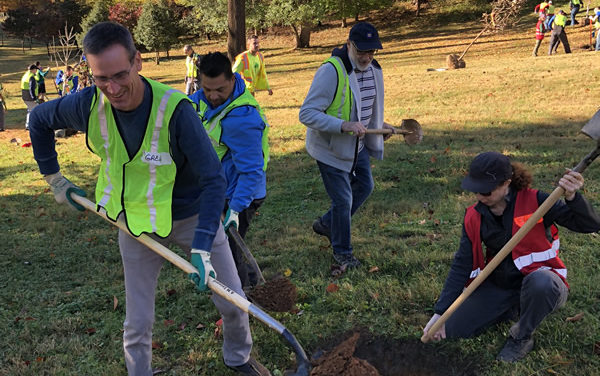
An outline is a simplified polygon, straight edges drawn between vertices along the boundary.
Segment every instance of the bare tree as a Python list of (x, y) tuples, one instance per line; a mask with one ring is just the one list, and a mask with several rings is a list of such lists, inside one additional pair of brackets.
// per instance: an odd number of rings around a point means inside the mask
[(50, 49), (51, 52), (57, 67), (61, 65), (65, 67), (68, 66), (70, 61), (79, 59), (81, 52), (77, 44), (76, 37), (76, 33), (73, 32), (73, 27), (69, 28), (65, 22), (64, 34), (59, 32), (58, 40), (60, 45), (57, 46), (54, 36), (52, 39), (52, 43)]

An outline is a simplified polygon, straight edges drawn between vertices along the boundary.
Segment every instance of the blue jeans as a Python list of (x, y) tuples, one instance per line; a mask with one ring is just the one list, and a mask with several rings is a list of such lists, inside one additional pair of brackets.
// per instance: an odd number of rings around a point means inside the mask
[(352, 254), (351, 235), (351, 217), (365, 201), (372, 192), (374, 184), (371, 172), (369, 155), (367, 149), (365, 148), (358, 154), (355, 168), (353, 173), (349, 173), (318, 161), (317, 162), (325, 188), (331, 200), (331, 207), (321, 218), (322, 224), (330, 228), (331, 232), (331, 245), (335, 254)]
[(578, 6), (573, 6), (573, 8), (571, 10), (571, 26), (574, 26), (575, 24), (575, 17), (576, 15), (579, 11), (580, 7)]

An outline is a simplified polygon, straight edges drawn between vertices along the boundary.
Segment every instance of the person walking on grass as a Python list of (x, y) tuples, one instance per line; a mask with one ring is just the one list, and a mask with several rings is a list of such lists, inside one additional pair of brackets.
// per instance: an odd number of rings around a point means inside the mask
[(374, 56), (377, 51), (382, 48), (378, 33), (374, 26), (366, 22), (361, 22), (353, 25), (346, 43), (343, 47), (334, 49), (331, 56), (318, 69), (299, 113), (299, 119), (307, 127), (306, 138), (306, 151), (316, 160), (326, 190), (331, 200), (331, 205), (328, 211), (313, 222), (313, 229), (316, 233), (327, 237), (332, 244), (334, 261), (344, 268), (352, 268), (360, 265), (360, 261), (354, 256), (351, 241), (351, 218), (372, 192), (374, 184), (370, 164), (370, 158), (383, 159), (384, 139), (382, 135), (366, 134), (367, 129), (393, 128), (383, 120), (384, 98), (384, 86), (381, 68)]
[(30, 114), (33, 109), (39, 104), (38, 94), (37, 73), (38, 67), (33, 63), (24, 74), (21, 79), (22, 98), (24, 102), (27, 107), (27, 112), (25, 125), (25, 129), (29, 131), (29, 126)]
[(600, 51), (600, 8), (596, 7), (594, 9), (594, 14), (593, 16), (589, 16), (590, 23), (593, 23), (594, 27), (594, 33), (596, 38), (595, 47), (595, 51)]
[(536, 57), (537, 55), (538, 50), (544, 38), (544, 34), (546, 30), (545, 25), (546, 17), (544, 13), (542, 13), (539, 17), (536, 26), (536, 30), (535, 35), (536, 43), (533, 50), (533, 56)]
[(186, 55), (186, 59), (185, 63), (186, 67), (186, 75), (184, 80), (185, 88), (185, 94), (189, 96), (199, 90), (200, 86), (198, 67), (201, 60), (201, 56), (199, 54), (195, 53), (191, 45), (185, 45), (183, 49), (184, 54)]
[(36, 61), (35, 65), (36, 65), (38, 69), (37, 71), (37, 75), (36, 79), (39, 86), (38, 93), (38, 97), (42, 103), (47, 100), (48, 100), (45, 83), (45, 77), (48, 73), (50, 71), (50, 67), (49, 66), (45, 69), (43, 69), (40, 62)]
[[(54, 141), (54, 130), (74, 125), (86, 133), (87, 145), (101, 160), (95, 196), (98, 207), (111, 219), (123, 218), (134, 237), (146, 232), (163, 244), (176, 243), (191, 257), (191, 262), (199, 271), (189, 276), (199, 290), (207, 291), (208, 275), (216, 278), (237, 293), (244, 296), (220, 218), (225, 190), (225, 182), (218, 158), (192, 104), (184, 94), (168, 86), (141, 76), (142, 56), (136, 49), (130, 32), (120, 24), (104, 21), (93, 26), (84, 37), (83, 48), (94, 77), (94, 85), (74, 94), (42, 104), (32, 112), (31, 134), (34, 156), (41, 172), (51, 188), (57, 202), (83, 209), (70, 198), (71, 193), (85, 195), (83, 191), (62, 175), (58, 164)], [(129, 375), (152, 376), (152, 328), (155, 318), (155, 292), (157, 281), (164, 259), (124, 231), (119, 229), (119, 244), (124, 272), (126, 304), (123, 338), (125, 362)], [(271, 374), (250, 355), (252, 344), (248, 315), (221, 297), (213, 296), (213, 300), (223, 319), (223, 358), (226, 365), (243, 375), (263, 376)]]
[(8, 110), (6, 103), (6, 101), (3, 95), (3, 87), (1, 81), (0, 84), (0, 132), (4, 132), (5, 130), (5, 114)]
[[(241, 236), (245, 237), (251, 221), (266, 198), (266, 171), (269, 158), (268, 132), (269, 128), (265, 115), (256, 100), (247, 89), (244, 81), (238, 73), (232, 73), (230, 61), (226, 55), (216, 52), (205, 55), (200, 65), (201, 89), (189, 97), (198, 105), (198, 113), (221, 161), (227, 182), (224, 224), (226, 232), (230, 225), (237, 228)], [(259, 281), (250, 273), (242, 252), (231, 237), (229, 242), (243, 287), (254, 286)]]
[(232, 70), (240, 74), (244, 80), (247, 88), (253, 96), (255, 92), (259, 90), (267, 90), (269, 95), (273, 94), (268, 81), (265, 67), (264, 58), (260, 50), (259, 36), (253, 35), (247, 39), (247, 46), (248, 50), (243, 52), (236, 57)]
[(583, 0), (570, 0), (570, 10), (571, 22), (571, 26), (575, 26), (575, 24), (579, 24), (578, 23), (575, 18), (583, 4)]
[(555, 53), (558, 46), (561, 41), (564, 47), (565, 53), (571, 53), (571, 51), (567, 36), (565, 30), (567, 20), (567, 16), (563, 10), (559, 10), (557, 14), (549, 20), (548, 24), (552, 30), (551, 35), (549, 46), (548, 55), (552, 55), (553, 51)]
[[(474, 292), (463, 303), (436, 333), (429, 335), (435, 340), (447, 338), (466, 338), (475, 336), (497, 323), (510, 320), (517, 320), (510, 329), (508, 339), (496, 359), (507, 362), (515, 362), (525, 357), (534, 347), (533, 333), (542, 321), (566, 302), (569, 289), (567, 282), (567, 269), (559, 257), (559, 241), (557, 224), (576, 232), (591, 233), (600, 230), (600, 218), (589, 203), (578, 191), (583, 187), (584, 177), (577, 172), (568, 170), (557, 184), (564, 189), (564, 201), (558, 201), (512, 251), (512, 257), (507, 257)], [(475, 193), (478, 202), (466, 209), (461, 240), (443, 289), (434, 308), (434, 314), (424, 329), (425, 334), (461, 293), (463, 289), (482, 271), (488, 261), (495, 256), (549, 195), (531, 188), (532, 174), (522, 165), (497, 152), (485, 152), (477, 156), (471, 163), (468, 174), (462, 181), (462, 188)]]

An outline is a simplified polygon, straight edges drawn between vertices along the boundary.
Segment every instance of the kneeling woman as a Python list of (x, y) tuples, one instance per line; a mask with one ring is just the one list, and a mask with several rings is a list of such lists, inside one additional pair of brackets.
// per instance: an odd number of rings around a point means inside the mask
[[(559, 185), (565, 189), (564, 201), (558, 201), (512, 251), (512, 257), (506, 257), (482, 284), (474, 291), (437, 332), (429, 336), (435, 340), (446, 338), (465, 338), (475, 336), (494, 324), (512, 319), (518, 320), (510, 329), (510, 335), (497, 358), (502, 361), (513, 362), (520, 360), (533, 348), (533, 332), (545, 317), (563, 305), (568, 296), (567, 269), (559, 257), (559, 237), (555, 223), (576, 232), (585, 233), (597, 232), (600, 228), (600, 218), (585, 198), (578, 191), (583, 185), (584, 180), (581, 174), (569, 170), (559, 181)], [(425, 334), (483, 268), (502, 248), (549, 195), (530, 188), (532, 176), (520, 163), (511, 163), (507, 156), (494, 152), (486, 152), (478, 155), (471, 163), (468, 176), (461, 182), (463, 188), (476, 194), (478, 202), (466, 210), (461, 241), (442, 292), (434, 308), (435, 313), (424, 329)]]

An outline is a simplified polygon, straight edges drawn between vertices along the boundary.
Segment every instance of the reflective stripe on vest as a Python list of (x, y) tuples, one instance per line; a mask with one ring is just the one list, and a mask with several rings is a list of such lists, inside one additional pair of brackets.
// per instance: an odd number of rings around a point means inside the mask
[(172, 226), (172, 194), (176, 173), (176, 166), (170, 154), (169, 133), (169, 123), (177, 105), (188, 98), (183, 94), (163, 84), (147, 79), (152, 89), (152, 105), (141, 146), (131, 159), (119, 132), (110, 103), (97, 87), (91, 107), (87, 137), (88, 148), (102, 159), (95, 193), (98, 210), (104, 209), (108, 217), (114, 222), (122, 212), (129, 230), (133, 235), (138, 236), (142, 233), (154, 233), (163, 238), (170, 234)]
[[(32, 76), (37, 82), (36, 75), (30, 71), (28, 71), (22, 76), (21, 83), (21, 89), (24, 90), (30, 90), (30, 87), (29, 82)], [(38, 85), (36, 85), (34, 92), (35, 96), (39, 95), (38, 94)]]
[(323, 63), (331, 63), (335, 68), (337, 75), (337, 83), (336, 92), (333, 100), (325, 112), (327, 114), (346, 121), (350, 120), (353, 97), (352, 91), (351, 91), (347, 72), (342, 62), (339, 58), (332, 56)]
[(554, 23), (555, 25), (564, 27), (566, 24), (567, 20), (567, 16), (565, 15), (558, 14), (556, 15), (555, 16)]
[(221, 142), (222, 129), (221, 124), (221, 120), (227, 116), (231, 110), (238, 107), (247, 106), (255, 107), (259, 113), (265, 125), (262, 135), (263, 166), (263, 170), (266, 171), (270, 155), (268, 140), (269, 125), (262, 109), (252, 94), (246, 88), (243, 94), (238, 97), (211, 119), (205, 119), (204, 116), (209, 106), (202, 100), (199, 101), (199, 105), (198, 114), (216, 152), (219, 159), (222, 160), (230, 148)]
[(188, 56), (186, 58), (186, 73), (187, 77), (197, 78), (197, 67), (194, 61), (194, 59), (198, 59), (198, 54), (194, 53), (192, 57)]
[(536, 262), (543, 262), (557, 257), (560, 244), (560, 240), (557, 239), (552, 242), (552, 247), (546, 250), (538, 252), (533, 252), (529, 254), (515, 258), (513, 261), (518, 270), (520, 270)]

